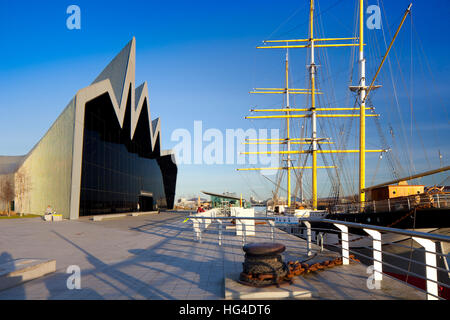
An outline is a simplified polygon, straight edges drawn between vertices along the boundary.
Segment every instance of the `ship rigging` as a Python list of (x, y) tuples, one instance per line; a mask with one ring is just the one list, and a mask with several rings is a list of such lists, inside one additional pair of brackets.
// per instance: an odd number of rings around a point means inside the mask
[[(286, 207), (291, 213), (295, 212), (298, 191), (301, 191), (300, 202), (303, 202), (303, 176), (304, 170), (311, 170), (311, 194), (310, 209), (314, 211), (318, 209), (318, 169), (326, 169), (331, 180), (334, 202), (330, 205), (335, 205), (340, 194), (341, 187), (340, 176), (345, 174), (339, 171), (344, 154), (358, 154), (358, 177), (357, 200), (360, 212), (364, 211), (368, 202), (366, 194), (371, 188), (366, 186), (366, 153), (377, 153), (381, 159), (385, 152), (393, 170), (394, 178), (399, 178), (399, 173), (395, 169), (395, 161), (385, 140), (381, 149), (366, 149), (366, 117), (374, 117), (377, 128), (382, 137), (381, 130), (375, 109), (369, 97), (373, 91), (382, 86), (375, 83), (382, 68), (406, 19), (411, 13), (412, 3), (408, 6), (404, 13), (393, 37), (369, 85), (366, 81), (366, 59), (364, 49), (364, 1), (359, 0), (358, 17), (358, 32), (352, 37), (329, 38), (315, 35), (315, 0), (310, 0), (309, 9), (308, 38), (300, 39), (276, 40), (266, 40), (256, 49), (286, 49), (284, 72), (284, 88), (256, 88), (250, 93), (255, 94), (279, 94), (285, 96), (285, 104), (280, 108), (254, 108), (249, 111), (253, 113), (276, 113), (267, 115), (250, 115), (245, 119), (282, 119), (285, 123), (286, 132), (284, 137), (280, 139), (247, 139), (245, 143), (250, 144), (283, 145), (285, 150), (278, 151), (249, 151), (242, 154), (278, 154), (283, 157), (280, 167), (252, 168), (236, 169), (240, 171), (261, 170), (277, 170), (286, 172), (286, 193)], [(358, 77), (356, 85), (350, 83), (349, 87), (350, 91), (355, 94), (355, 103), (353, 107), (340, 106), (336, 107), (318, 103), (319, 97), (325, 93), (318, 88), (317, 77), (319, 66), (316, 62), (316, 48), (344, 48), (353, 47), (358, 50)], [(335, 143), (330, 137), (319, 137), (317, 127), (321, 118), (333, 119), (340, 118), (359, 118), (358, 143), (358, 148), (351, 149), (345, 148), (346, 144), (341, 141), (335, 149), (330, 146)], [(302, 48), (308, 50), (308, 88), (293, 88), (290, 84), (290, 54), (288, 50)], [(295, 118), (309, 120), (310, 131), (309, 136), (296, 137), (292, 135), (292, 122)], [(291, 95), (304, 95), (308, 97), (306, 107), (296, 108), (291, 105)], [(275, 185), (274, 198), (277, 199), (283, 174), (279, 174)], [(327, 161), (326, 155), (333, 156), (338, 155), (337, 159), (331, 159), (331, 165)], [(295, 188), (292, 192), (292, 173), (295, 174)], [(318, 155), (322, 156), (324, 165), (318, 165)], [(329, 170), (334, 170), (334, 180)], [(299, 146), (307, 146), (307, 149), (297, 148)], [(416, 178), (424, 176), (417, 173)], [(321, 147), (330, 145), (328, 149)], [(309, 158), (311, 163), (307, 165)], [(297, 155), (297, 159), (292, 158)]]

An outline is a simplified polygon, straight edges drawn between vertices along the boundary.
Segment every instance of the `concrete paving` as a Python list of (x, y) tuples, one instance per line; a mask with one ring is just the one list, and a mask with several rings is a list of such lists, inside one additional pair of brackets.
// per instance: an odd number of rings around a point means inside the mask
[[(187, 213), (166, 212), (158, 214), (104, 220), (95, 222), (87, 217), (76, 221), (46, 222), (38, 218), (5, 220), (0, 222), (0, 264), (16, 259), (56, 259), (56, 272), (16, 287), (0, 291), (0, 299), (225, 299), (224, 280), (241, 272), (244, 257), (241, 237), (235, 237), (235, 230), (223, 230), (223, 244), (219, 247), (217, 230), (213, 225), (203, 234), (202, 243), (193, 240), (192, 223), (184, 221)], [(295, 283), (313, 293), (313, 299), (425, 299), (424, 294), (395, 280), (385, 279), (380, 290), (369, 290), (366, 285), (367, 274), (364, 266), (353, 264), (349, 266), (341, 266), (314, 274), (296, 278)], [(302, 260), (306, 259), (305, 241), (276, 229), (275, 239), (286, 244), (285, 260)], [(79, 266), (81, 271), (81, 289), (68, 289), (67, 282), (72, 273), (65, 273), (70, 265)], [(258, 232), (268, 226), (257, 226), (257, 236), (247, 238), (248, 242), (268, 241), (271, 234)]]

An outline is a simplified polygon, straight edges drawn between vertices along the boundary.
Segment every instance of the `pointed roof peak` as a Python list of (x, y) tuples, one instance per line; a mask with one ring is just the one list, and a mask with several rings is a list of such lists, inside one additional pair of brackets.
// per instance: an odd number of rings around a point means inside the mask
[(129, 68), (133, 68), (134, 70), (135, 62), (134, 64), (135, 57), (136, 41), (134, 36), (127, 44), (114, 58), (104, 69), (100, 74), (93, 82), (92, 84), (97, 83), (106, 79), (110, 80), (114, 93), (116, 97), (119, 102), (121, 101), (124, 90), (124, 85), (126, 76)]

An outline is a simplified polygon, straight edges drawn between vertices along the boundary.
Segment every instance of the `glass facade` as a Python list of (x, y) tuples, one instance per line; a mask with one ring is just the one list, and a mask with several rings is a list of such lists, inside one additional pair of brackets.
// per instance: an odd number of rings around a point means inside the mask
[(164, 179), (159, 162), (161, 161), (159, 144), (152, 153), (147, 110), (145, 105), (139, 118), (133, 139), (130, 139), (130, 126), (131, 122), (130, 109), (130, 99), (128, 99), (123, 127), (121, 128), (108, 94), (105, 94), (85, 104), (85, 123), (83, 143), (82, 173), (80, 203), (80, 216), (137, 211), (139, 206), (140, 211), (148, 211), (167, 206), (165, 191)]
[[(210, 195), (211, 201), (211, 207), (213, 208), (234, 207), (240, 207), (240, 200), (224, 197), (226, 196), (216, 196)], [(242, 206), (245, 208), (249, 208), (252, 206), (244, 199), (242, 199)]]

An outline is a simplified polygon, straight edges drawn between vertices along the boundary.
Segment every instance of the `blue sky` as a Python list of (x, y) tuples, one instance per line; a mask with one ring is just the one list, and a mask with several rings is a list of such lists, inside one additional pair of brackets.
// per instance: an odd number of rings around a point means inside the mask
[[(225, 133), (226, 129), (275, 127), (280, 124), (268, 121), (247, 121), (244, 117), (252, 106), (271, 107), (283, 102), (282, 97), (257, 97), (247, 94), (254, 87), (282, 87), (284, 50), (255, 50), (263, 39), (307, 38), (307, 1), (131, 1), (43, 1), (26, 3), (0, 0), (0, 35), (3, 43), (0, 52), (0, 118), (3, 133), (0, 137), (0, 155), (26, 154), (41, 138), (78, 89), (89, 85), (107, 64), (134, 35), (137, 41), (136, 82), (148, 81), (152, 116), (162, 118), (162, 148), (172, 148), (176, 143), (169, 138), (177, 127), (192, 131), (194, 120), (202, 120), (204, 129), (216, 128)], [(406, 173), (432, 169), (439, 166), (438, 150), (443, 156), (443, 164), (448, 164), (449, 140), (448, 103), (450, 96), (449, 76), (450, 72), (448, 31), (449, 27), (450, 6), (446, 0), (413, 1), (413, 30), (410, 20), (406, 21), (390, 57), (391, 65), (385, 64), (378, 80), (384, 87), (371, 98), (381, 117), (382, 130), (404, 167)], [(246, 196), (268, 197), (273, 185), (257, 173), (236, 173), (237, 165), (180, 165), (176, 196), (194, 196), (201, 190), (242, 192)], [(351, 50), (340, 48), (327, 51), (328, 63), (322, 67), (323, 91), (334, 92), (326, 98), (337, 106), (348, 99), (349, 61)], [(355, 0), (318, 0), (317, 14), (326, 36), (333, 37), (352, 36)], [(370, 80), (385, 50), (382, 31), (366, 29), (368, 74)], [(409, 1), (386, 1), (382, 2), (383, 29), (388, 43), (399, 21)], [(299, 49), (291, 51), (293, 85), (305, 88), (306, 52)], [(390, 178), (388, 163), (383, 160), (378, 165), (378, 155), (368, 155), (367, 181), (381, 182)], [(75, 4), (81, 8), (81, 30), (70, 30), (66, 28), (67, 6)], [(375, 124), (368, 121), (368, 147), (378, 149), (380, 143)], [(326, 172), (320, 172), (319, 179), (324, 182), (319, 194), (328, 195)], [(355, 164), (356, 156), (347, 156), (346, 168)], [(356, 133), (354, 127), (350, 132), (350, 141), (355, 141)], [(440, 176), (421, 183), (439, 183)], [(305, 100), (296, 98), (295, 105), (301, 107)], [(367, 5), (378, 4), (378, 0), (368, 0)], [(329, 85), (326, 71), (333, 75)], [(408, 98), (412, 92), (413, 104)], [(410, 154), (414, 160), (408, 163)]]

